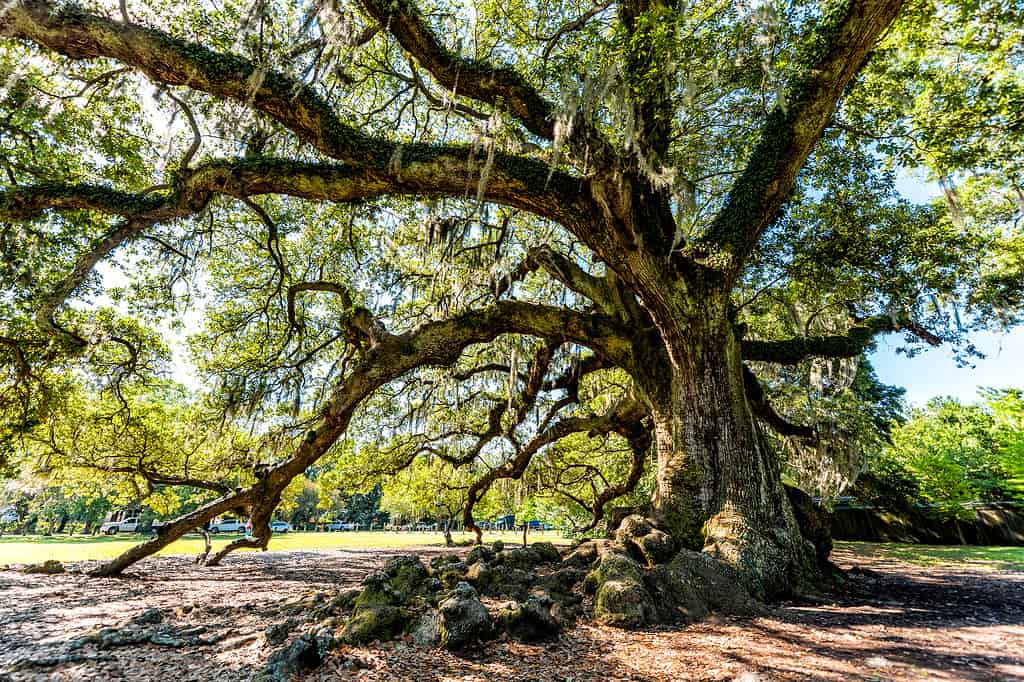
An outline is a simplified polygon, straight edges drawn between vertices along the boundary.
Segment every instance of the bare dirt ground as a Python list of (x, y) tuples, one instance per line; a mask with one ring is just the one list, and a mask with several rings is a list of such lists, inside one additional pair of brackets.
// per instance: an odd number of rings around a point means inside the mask
[[(557, 680), (561, 681), (776, 680), (1024, 680), (1024, 573), (958, 568), (923, 568), (896, 561), (864, 557), (840, 550), (832, 558), (851, 573), (848, 587), (828, 605), (781, 604), (766, 616), (752, 619), (720, 618), (687, 627), (637, 632), (580, 624), (553, 643), (535, 646), (496, 640), (463, 657), (398, 642), (364, 648), (341, 647), (304, 680)], [(282, 620), (281, 605), (318, 592), (330, 593), (355, 584), (369, 571), (400, 551), (334, 551), (235, 554), (220, 568), (199, 568), (183, 557), (150, 558), (124, 579), (93, 579), (74, 573), (52, 576), (0, 571), (0, 680), (249, 680), (261, 669), (270, 651), (264, 634), (267, 627)], [(134, 644), (98, 649), (94, 643), (74, 644), (102, 626), (118, 626), (154, 607), (160, 610), (160, 628), (171, 634), (164, 644)], [(420, 554), (437, 554), (436, 547)]]

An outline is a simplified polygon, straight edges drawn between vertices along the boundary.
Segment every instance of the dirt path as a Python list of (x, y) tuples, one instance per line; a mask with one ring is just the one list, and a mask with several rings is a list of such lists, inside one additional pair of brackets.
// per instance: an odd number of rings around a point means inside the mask
[[(833, 559), (851, 571), (849, 587), (834, 605), (779, 605), (768, 616), (754, 619), (718, 619), (683, 628), (633, 633), (581, 624), (551, 644), (536, 647), (497, 640), (468, 657), (418, 649), (401, 642), (374, 648), (340, 648), (308, 680), (349, 679), (382, 680), (654, 680), (868, 680), (1024, 680), (1024, 573), (926, 568), (839, 551)], [(281, 606), (317, 592), (331, 592), (359, 581), (366, 572), (399, 552), (337, 551), (235, 555), (219, 569), (196, 568), (185, 558), (167, 557), (150, 560), (131, 576), (123, 579), (90, 579), (80, 575), (36, 576), (0, 571), (0, 680), (249, 680), (267, 658), (264, 630), (283, 618)], [(153, 607), (161, 609), (163, 627), (210, 642), (181, 648), (148, 644), (99, 649), (92, 643), (71, 650), (72, 643), (91, 630), (121, 624)]]

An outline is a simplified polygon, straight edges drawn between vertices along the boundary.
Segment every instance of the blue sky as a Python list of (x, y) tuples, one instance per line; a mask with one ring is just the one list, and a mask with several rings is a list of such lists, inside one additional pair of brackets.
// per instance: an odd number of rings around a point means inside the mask
[(971, 336), (972, 341), (987, 356), (982, 359), (975, 359), (972, 366), (958, 367), (949, 348), (943, 347), (928, 350), (912, 358), (896, 353), (901, 344), (901, 335), (894, 334), (879, 338), (877, 350), (869, 357), (883, 383), (899, 385), (907, 389), (906, 398), (911, 405), (920, 406), (932, 397), (953, 396), (967, 403), (975, 401), (979, 387), (1024, 387), (1024, 328), (1016, 328), (1006, 334), (978, 333)]
[[(1024, 328), (1016, 328), (1007, 333), (974, 333), (969, 339), (987, 357), (973, 360), (967, 367), (958, 367), (948, 346), (930, 349), (912, 358), (896, 353), (901, 344), (901, 335), (893, 334), (878, 338), (877, 350), (869, 357), (883, 383), (899, 385), (907, 389), (906, 398), (911, 405), (921, 406), (931, 398), (941, 396), (952, 396), (964, 402), (972, 402), (978, 399), (978, 389), (982, 387), (1024, 387)], [(925, 203), (940, 195), (941, 191), (936, 183), (927, 181), (919, 174), (904, 172), (898, 176), (896, 186), (901, 195), (916, 203)]]

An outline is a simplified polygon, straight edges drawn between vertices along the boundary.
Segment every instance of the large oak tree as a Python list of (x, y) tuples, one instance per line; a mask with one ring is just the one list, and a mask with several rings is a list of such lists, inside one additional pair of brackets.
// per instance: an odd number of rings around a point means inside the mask
[[(4, 299), (0, 347), (5, 363), (6, 439), (32, 429), (57, 399), (56, 377), (76, 376), (116, 395), (159, 370), (169, 357), (151, 328), (195, 288), (206, 292), (206, 325), (192, 345), (221, 416), (256, 415), (265, 433), (277, 433), (275, 454), (240, 488), (212, 480), (209, 489), (226, 492), (100, 570), (115, 573), (227, 509), (249, 508), (257, 532), (231, 546), (267, 546), (267, 523), (287, 484), (345, 442), (358, 441), (378, 473), (396, 472), (425, 457), (468, 471), (461, 487), (464, 524), (495, 481), (522, 478), (539, 457), (567, 438), (611, 436), (620, 446), (620, 480), (608, 480), (583, 458), (562, 464), (593, 483), (590, 496), (574, 498), (600, 518), (610, 502), (635, 488), (648, 465), (656, 468), (648, 515), (682, 547), (704, 551), (738, 571), (754, 594), (772, 598), (813, 575), (813, 552), (801, 534), (780, 478), (779, 452), (767, 431), (813, 449), (827, 437), (814, 422), (798, 423), (771, 404), (772, 386), (792, 367), (821, 367), (860, 356), (880, 333), (903, 332), (909, 343), (963, 342), (971, 327), (1015, 323), (1020, 301), (1021, 93), (1020, 7), (877, 0), (693, 4), (660, 1), (448, 3), (423, 0), (280, 2), (90, 7), (39, 0), (11, 0), (0, 11), (2, 94)], [(894, 168), (928, 168), (946, 183), (948, 202), (916, 207), (897, 196)], [(97, 265), (125, 262), (132, 283), (108, 293), (122, 305), (99, 310)]]

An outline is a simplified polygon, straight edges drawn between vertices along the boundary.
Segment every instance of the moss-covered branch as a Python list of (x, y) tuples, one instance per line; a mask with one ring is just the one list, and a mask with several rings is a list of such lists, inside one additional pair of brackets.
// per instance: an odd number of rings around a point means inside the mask
[(795, 436), (810, 437), (814, 435), (815, 431), (813, 427), (790, 422), (780, 415), (771, 404), (755, 374), (744, 364), (743, 369), (744, 386), (748, 401), (754, 414), (777, 433), (783, 436)]
[(484, 60), (468, 59), (454, 53), (443, 45), (412, 0), (361, 0), (362, 7), (395, 38), (406, 52), (416, 59), (443, 87), (453, 93), (505, 109), (519, 119), (530, 132), (539, 137), (550, 140), (554, 138), (554, 106), (511, 67), (495, 65)]
[(864, 352), (878, 334), (889, 332), (908, 331), (931, 345), (939, 345), (942, 339), (908, 319), (885, 315), (878, 315), (861, 321), (853, 326), (844, 334), (809, 336), (774, 341), (746, 340), (742, 341), (742, 352), (744, 360), (789, 365), (796, 364), (810, 357), (843, 358), (855, 357)]
[[(282, 72), (268, 69), (240, 56), (216, 51), (156, 29), (116, 22), (77, 7), (40, 0), (23, 0), (6, 9), (0, 17), (0, 35), (24, 39), (74, 59), (112, 58), (137, 69), (160, 83), (185, 86), (219, 97), (239, 101), (270, 116), (320, 152), (351, 166), (350, 170), (335, 169), (335, 175), (350, 173), (352, 182), (370, 183), (369, 193), (381, 194), (379, 185), (359, 171), (372, 168), (378, 175), (391, 168), (391, 185), (403, 188), (406, 193), (475, 195), (485, 158), (474, 159), (472, 148), (418, 144), (404, 145), (373, 136), (344, 122), (312, 86)], [(520, 207), (548, 216), (551, 207), (566, 200), (552, 188), (580, 186), (558, 172), (551, 178), (548, 164), (534, 159), (498, 153), (487, 185), (502, 184), (502, 179), (515, 181), (506, 189), (526, 192)], [(481, 73), (475, 82), (467, 69), (458, 89), (463, 92), (477, 88), (491, 99), (505, 98), (505, 106), (519, 107), (537, 125), (551, 126), (550, 109), (524, 82), (515, 86), (516, 77), (502, 69)], [(542, 194), (549, 200), (537, 201)], [(412, 15), (398, 13), (399, 18)]]
[(792, 190), (799, 172), (832, 116), (845, 89), (862, 67), (880, 36), (896, 17), (902, 5), (902, 0), (831, 0), (823, 4), (822, 15), (800, 44), (793, 69), (795, 74), (784, 94), (762, 127), (758, 142), (743, 173), (733, 187), (724, 206), (700, 243), (694, 246), (691, 255), (709, 265), (735, 275), (740, 271), (761, 234), (775, 218), (780, 208)]

